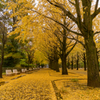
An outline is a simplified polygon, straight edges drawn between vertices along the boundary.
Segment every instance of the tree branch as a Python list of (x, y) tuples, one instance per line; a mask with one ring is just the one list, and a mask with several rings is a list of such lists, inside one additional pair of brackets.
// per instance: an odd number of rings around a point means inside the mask
[(66, 49), (74, 45), (72, 44), (68, 46), (67, 47)]
[(96, 3), (95, 7), (95, 11), (96, 11), (98, 6), (99, 0), (97, 0)]
[(61, 9), (65, 14), (66, 15), (76, 23), (78, 23), (77, 18), (75, 18), (73, 14), (69, 11), (66, 10), (62, 5), (55, 2), (56, 4), (53, 3), (49, 0), (47, 0), (50, 4)]
[(69, 29), (63, 24), (56, 20), (52, 18), (42, 14), (37, 11), (33, 10), (31, 10), (39, 14), (40, 15), (44, 16), (44, 17), (49, 19), (57, 23), (70, 32), (71, 32), (77, 35), (84, 36), (80, 33), (76, 32)]
[(66, 45), (70, 45), (72, 42), (72, 40), (70, 40), (70, 42)]
[(77, 43), (77, 41), (76, 41), (72, 48), (66, 53), (66, 56), (70, 55), (69, 54), (73, 49)]
[(78, 39), (67, 37), (68, 38), (74, 40), (83, 45), (84, 49), (85, 47), (85, 45), (80, 41)]
[(91, 16), (92, 20), (100, 13), (100, 6)]
[(81, 22), (82, 24), (81, 20), (80, 7), (79, 0), (75, 0), (76, 4), (76, 7), (75, 5), (77, 14), (78, 24), (81, 30)]
[(98, 51), (96, 52), (99, 53), (100, 51), (100, 50)]
[(95, 35), (97, 34), (100, 33), (100, 31), (98, 31), (93, 34)]
[(53, 34), (55, 35), (60, 43), (61, 45), (62, 43), (62, 42), (58, 36), (57, 35), (56, 30)]
[(75, 3), (71, 2), (72, 1), (68, 0), (74, 7), (75, 5)]

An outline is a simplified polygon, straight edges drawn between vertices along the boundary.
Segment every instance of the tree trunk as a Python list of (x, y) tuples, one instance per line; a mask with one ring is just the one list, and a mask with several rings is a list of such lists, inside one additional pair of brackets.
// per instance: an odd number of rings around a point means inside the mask
[(2, 78), (2, 62), (1, 60), (0, 67), (0, 78)]
[(66, 66), (66, 55), (63, 55), (61, 61), (62, 59), (62, 75), (68, 75), (68, 72)]
[(99, 66), (97, 56), (97, 50), (94, 42), (93, 37), (91, 34), (88, 39), (87, 37), (85, 40), (86, 53), (87, 61), (87, 68), (88, 66), (87, 70), (88, 80), (87, 84), (88, 86), (97, 87), (99, 86), (100, 88), (99, 75)]
[(56, 72), (56, 62), (54, 58), (52, 65), (54, 71), (55, 70)]
[(51, 58), (49, 61), (49, 68), (53, 69), (52, 64), (53, 63)]
[(59, 68), (58, 59), (55, 61), (56, 71), (57, 72), (59, 72)]
[(76, 63), (77, 67), (77, 71), (78, 69), (79, 65), (78, 67), (79, 60), (78, 51), (77, 54), (77, 61)]
[(0, 78), (2, 78), (2, 70), (4, 57), (4, 43), (2, 49), (1, 59), (0, 70)]
[(58, 63), (56, 60), (52, 59), (50, 59), (49, 62), (49, 68), (53, 69), (51, 70), (56, 70), (57, 66), (57, 62)]
[(49, 68), (51, 68), (51, 59), (49, 59)]
[[(68, 74), (68, 73), (66, 65), (66, 31), (67, 30), (63, 29), (63, 34), (64, 32), (63, 38), (63, 42), (62, 53), (61, 57), (62, 63), (62, 75), (66, 74), (67, 76)], [(65, 19), (64, 22), (65, 24)]]
[(4, 38), (4, 34), (3, 33), (2, 42), (2, 48), (1, 52), (2, 52), (1, 56), (1, 60), (0, 69), (0, 78), (2, 78), (2, 70), (4, 58), (4, 46), (5, 42)]
[(59, 58), (57, 48), (55, 45), (54, 50), (54, 61), (55, 65), (54, 65), (56, 72), (59, 72), (59, 68), (58, 61)]
[(2, 78), (2, 70), (4, 57), (4, 47), (2, 47), (2, 51), (1, 58), (0, 71), (0, 78)]
[(70, 69), (69, 65), (70, 66), (69, 60), (69, 56), (68, 58), (68, 69)]
[(72, 56), (71, 67), (72, 71), (73, 69), (73, 54)]
[(83, 59), (84, 67), (84, 71), (86, 71), (86, 60), (85, 53), (83, 53)]

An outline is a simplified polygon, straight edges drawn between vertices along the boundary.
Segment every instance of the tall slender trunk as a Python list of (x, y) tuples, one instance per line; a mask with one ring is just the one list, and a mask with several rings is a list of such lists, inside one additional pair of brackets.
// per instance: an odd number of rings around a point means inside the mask
[(70, 69), (70, 68), (69, 65), (70, 67), (69, 59), (69, 55), (68, 57), (68, 69)]
[[(67, 30), (63, 29), (63, 42), (62, 53), (61, 57), (62, 63), (62, 76), (64, 74), (68, 75), (68, 73), (66, 65), (66, 31)], [(64, 23), (65, 25), (65, 21), (64, 19)]]
[(55, 65), (54, 65), (56, 72), (59, 72), (59, 68), (58, 61), (59, 58), (57, 48), (55, 45), (54, 50), (54, 61)]
[(52, 65), (53, 70), (57, 71), (56, 70), (56, 62), (54, 58)]
[(0, 63), (0, 78), (2, 78), (2, 63)]
[(53, 62), (51, 58), (49, 62), (49, 66), (52, 70), (53, 68)]
[(76, 60), (77, 69), (78, 71), (79, 65), (79, 60), (78, 51), (77, 53), (77, 62)]
[(57, 58), (55, 62), (56, 72), (59, 72), (59, 67), (58, 60)]
[(2, 47), (1, 54), (1, 58), (0, 71), (0, 78), (2, 78), (2, 70), (4, 58), (4, 48), (5, 42), (4, 38), (4, 34), (3, 32), (2, 43)]
[(49, 59), (49, 68), (51, 68), (51, 59)]
[(71, 67), (72, 71), (73, 69), (73, 54), (72, 56)]
[(94, 42), (93, 37), (91, 34), (88, 39), (87, 37), (85, 40), (86, 53), (87, 61), (87, 68), (88, 66), (87, 71), (88, 81), (87, 85), (90, 86), (96, 87), (100, 86), (99, 77), (99, 66), (98, 62), (97, 51), (96, 46)]
[(61, 61), (62, 59), (62, 75), (66, 75), (64, 74), (68, 75), (68, 72), (66, 66), (66, 55), (63, 55)]
[(83, 59), (84, 67), (84, 71), (86, 71), (86, 60), (85, 53), (83, 53)]

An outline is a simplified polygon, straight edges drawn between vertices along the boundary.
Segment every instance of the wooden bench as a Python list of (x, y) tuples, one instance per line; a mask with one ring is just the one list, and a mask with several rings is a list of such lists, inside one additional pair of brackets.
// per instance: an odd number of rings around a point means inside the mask
[(32, 71), (32, 68), (29, 68), (29, 71)]
[(21, 73), (16, 70), (18, 69), (13, 69), (13, 74), (19, 74)]
[(25, 69), (21, 69), (21, 72), (24, 73), (25, 73)]
[(32, 69), (35, 70), (35, 68)]
[(25, 72), (27, 72), (28, 71), (25, 67)]
[(6, 70), (6, 74), (7, 76), (12, 75), (13, 75), (13, 72), (10, 70)]

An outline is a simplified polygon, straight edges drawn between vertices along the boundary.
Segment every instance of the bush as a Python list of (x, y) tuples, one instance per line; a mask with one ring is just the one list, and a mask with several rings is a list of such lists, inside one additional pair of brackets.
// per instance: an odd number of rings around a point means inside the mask
[(21, 59), (20, 64), (22, 67), (28, 67), (28, 64), (26, 63), (26, 59)]
[(20, 59), (15, 58), (15, 59), (11, 57), (9, 57), (5, 59), (4, 58), (4, 62), (3, 67), (12, 67), (16, 66), (16, 63), (17, 65), (20, 61)]
[(78, 82), (79, 80), (75, 78), (76, 79), (71, 79), (72, 82)]

